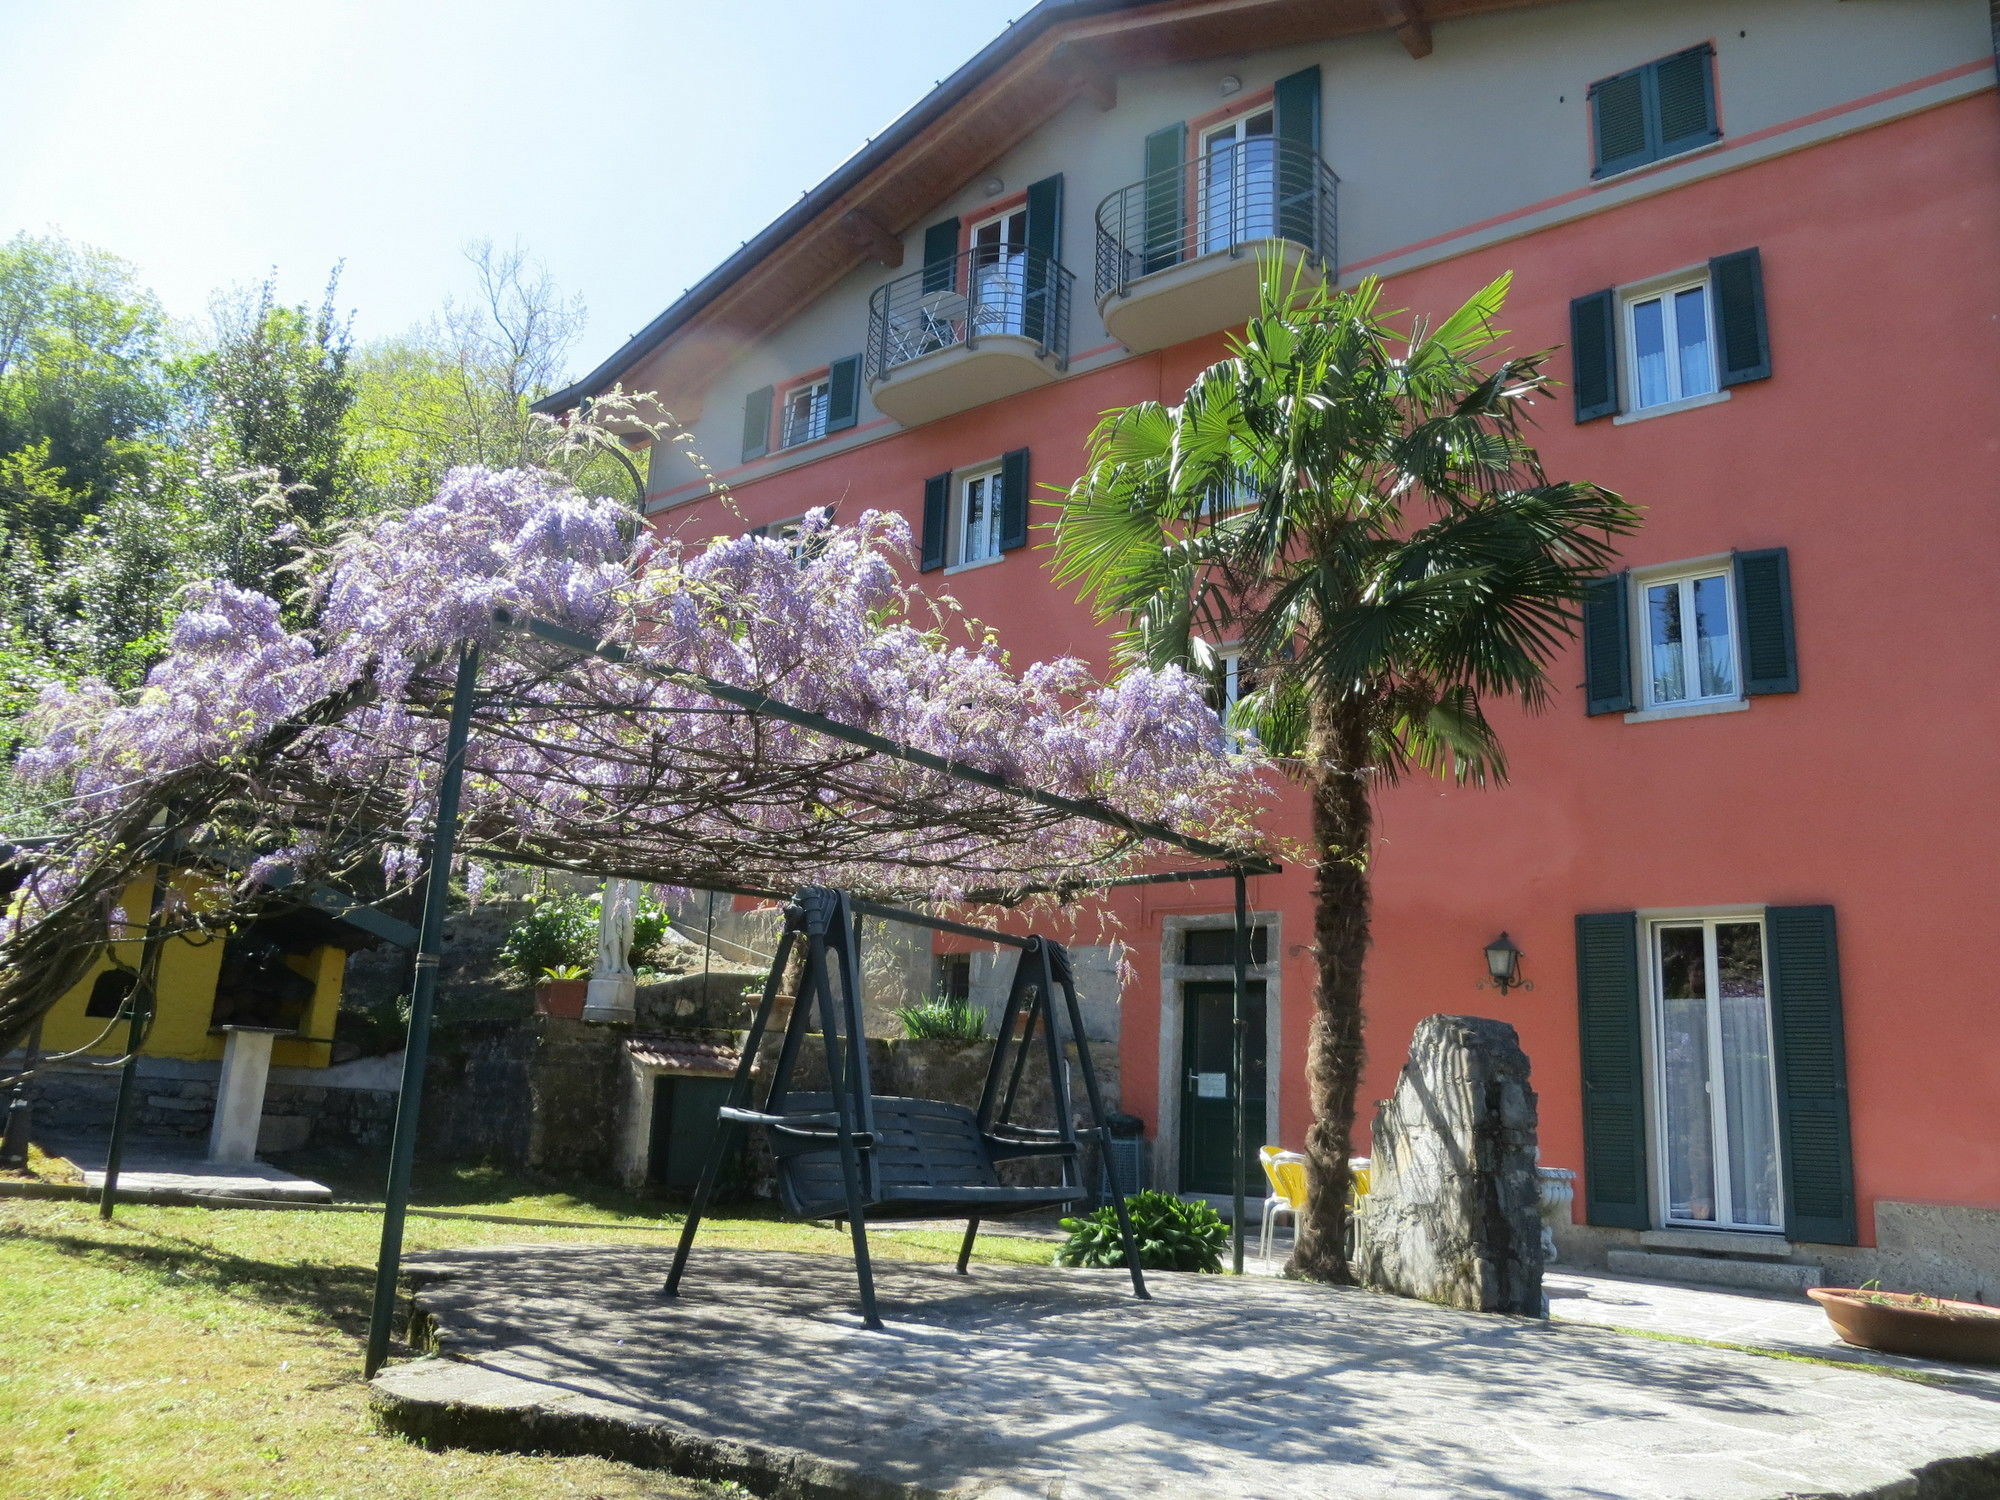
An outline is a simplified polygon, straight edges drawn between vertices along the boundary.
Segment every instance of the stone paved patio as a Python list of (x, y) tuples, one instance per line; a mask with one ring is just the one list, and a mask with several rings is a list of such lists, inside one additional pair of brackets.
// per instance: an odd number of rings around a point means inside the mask
[[(198, 1145), (136, 1137), (127, 1140), (120, 1164), (119, 1193), (188, 1193), (215, 1197), (320, 1202), (332, 1201), (332, 1190), (324, 1184), (292, 1174), (260, 1161), (222, 1165), (207, 1161)], [(37, 1138), (36, 1145), (71, 1162), (81, 1173), (88, 1189), (102, 1188), (109, 1137)]]
[(421, 1309), (442, 1355), (392, 1367), (376, 1379), (376, 1404), (394, 1427), (441, 1442), (589, 1452), (741, 1481), (757, 1494), (1020, 1500), (1290, 1500), (1307, 1496), (1365, 1500), (1768, 1500), (1799, 1495), (1945, 1500), (2000, 1494), (2000, 1402), (1983, 1392), (1637, 1338), (1596, 1328), (1462, 1314), (1382, 1296), (1264, 1279), (1158, 1276), (1155, 1302), (1134, 1302), (1117, 1274), (978, 1264), (964, 1280), (939, 1265), (879, 1264), (885, 1331), (860, 1326), (850, 1266), (843, 1258), (701, 1250), (679, 1303), (658, 1298), (665, 1249), (518, 1249), (440, 1253), (412, 1262)]

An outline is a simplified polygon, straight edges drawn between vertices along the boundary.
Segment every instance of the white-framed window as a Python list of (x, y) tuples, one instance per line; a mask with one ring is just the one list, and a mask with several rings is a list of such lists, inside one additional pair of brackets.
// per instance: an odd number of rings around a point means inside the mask
[(1742, 696), (1740, 667), (1738, 662), (1733, 570), (1725, 561), (1672, 572), (1651, 572), (1634, 577), (1634, 610), (1639, 621), (1637, 666), (1642, 708), (1655, 708), (1734, 701)]
[(799, 558), (801, 533), (807, 518), (805, 514), (769, 523), (753, 528), (749, 534), (779, 542), (795, 560)]
[(1650, 1019), (1651, 1086), (1660, 1223), (1771, 1232), (1784, 1226), (1776, 1085), (1763, 916), (1755, 912), (1659, 917), (1645, 923)]
[(1665, 285), (1656, 284), (1624, 293), (1621, 300), (1625, 362), (1626, 410), (1636, 411), (1715, 394), (1719, 389), (1712, 297), (1708, 274), (1704, 273)]
[(960, 567), (995, 559), (1002, 555), (1003, 474), (999, 465), (961, 473), (957, 478), (951, 535), (953, 547), (949, 565)]
[(816, 440), (826, 435), (829, 415), (831, 385), (830, 376), (793, 386), (784, 393), (781, 424), (780, 447), (787, 448)]

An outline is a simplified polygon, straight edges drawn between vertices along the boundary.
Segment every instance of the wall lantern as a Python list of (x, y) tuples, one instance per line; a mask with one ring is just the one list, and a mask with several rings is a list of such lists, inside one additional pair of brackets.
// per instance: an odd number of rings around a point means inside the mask
[(1497, 938), (1485, 946), (1484, 953), (1489, 979), (1476, 986), (1484, 990), (1489, 984), (1503, 995), (1511, 988), (1534, 989), (1533, 983), (1519, 978), (1519, 966), (1522, 953), (1504, 930)]
[(1237, 75), (1231, 74), (1221, 77), (1218, 86), (1218, 92), (1225, 97), (1233, 96), (1243, 88), (1242, 79)]

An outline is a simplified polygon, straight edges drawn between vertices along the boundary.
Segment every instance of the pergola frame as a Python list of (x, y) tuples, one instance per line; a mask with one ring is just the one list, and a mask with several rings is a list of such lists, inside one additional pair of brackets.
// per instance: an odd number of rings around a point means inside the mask
[[(634, 663), (625, 649), (541, 619), (497, 609), (493, 618), (501, 629), (672, 681), (730, 706), (730, 710), (779, 719), (861, 748), (1217, 863), (1205, 868), (1083, 880), (1004, 891), (972, 891), (963, 900), (992, 906), (1035, 894), (1067, 895), (1122, 886), (1227, 878), (1234, 884), (1235, 914), (1232, 1086), (1235, 1102), (1233, 1269), (1243, 1271), (1246, 1231), (1248, 1116), (1243, 1089), (1247, 1033), (1246, 1002), (1249, 941), (1246, 883), (1248, 876), (1278, 872), (1279, 864), (1125, 815), (1106, 805), (1065, 797), (879, 735), (700, 674)], [(410, 1018), (395, 1116), (364, 1370), (371, 1377), (388, 1357), (430, 1034), (433, 1025), (450, 871), (457, 852), (462, 789), (482, 654), (477, 643), (460, 647), (448, 716), (434, 824), (425, 861), (424, 893), (414, 958)], [(1017, 947), (1025, 941), (1016, 935), (856, 897), (852, 909), (863, 914)], [(790, 899), (791, 891), (716, 886), (723, 893), (780, 901)], [(643, 873), (607, 868), (591, 872), (607, 878)], [(536, 863), (499, 854), (500, 862)]]

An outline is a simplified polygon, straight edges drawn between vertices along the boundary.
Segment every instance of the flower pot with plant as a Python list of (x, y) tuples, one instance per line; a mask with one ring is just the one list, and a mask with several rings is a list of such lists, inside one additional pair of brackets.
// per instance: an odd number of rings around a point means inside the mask
[(589, 970), (582, 965), (568, 964), (547, 968), (535, 988), (536, 1011), (541, 1014), (581, 1020), (587, 996)]
[(1884, 1292), (1873, 1281), (1860, 1288), (1810, 1288), (1806, 1293), (1822, 1306), (1840, 1340), (1859, 1346), (1922, 1358), (2000, 1364), (2000, 1308), (1919, 1294)]

